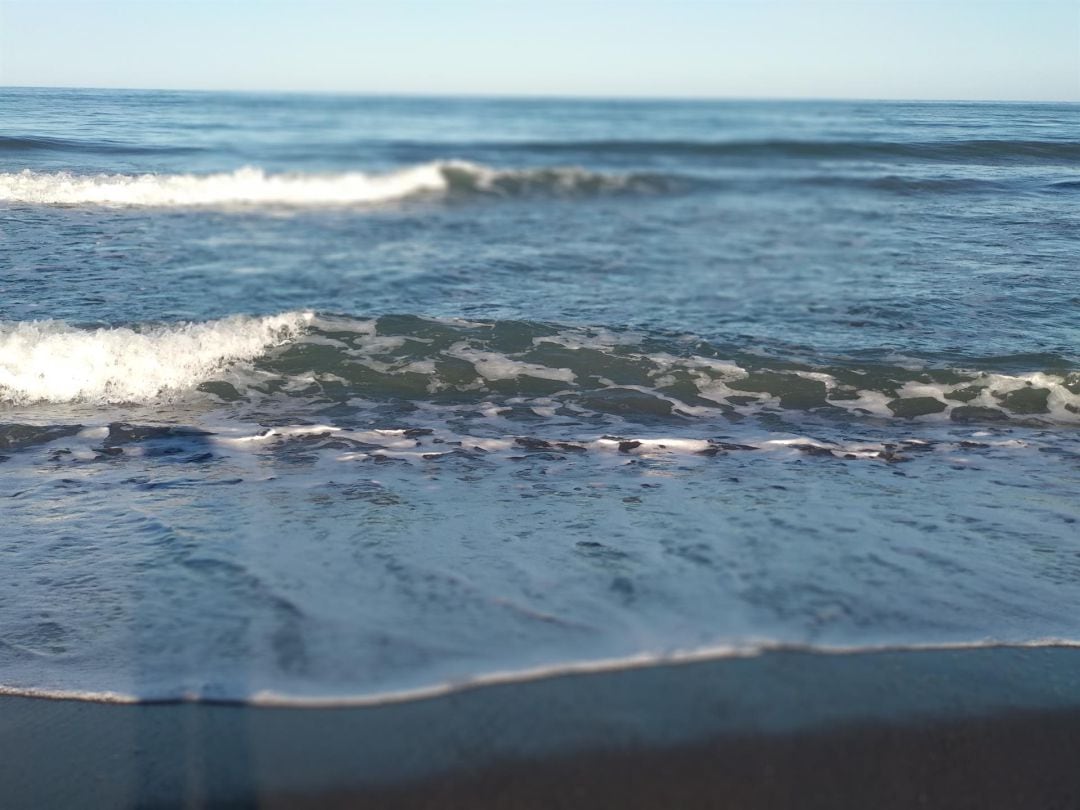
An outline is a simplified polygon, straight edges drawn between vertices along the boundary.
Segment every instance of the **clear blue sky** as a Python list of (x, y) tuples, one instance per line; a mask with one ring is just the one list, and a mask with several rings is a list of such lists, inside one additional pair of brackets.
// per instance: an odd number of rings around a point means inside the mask
[(340, 91), (388, 93), (826, 98), (1037, 99), (1080, 101), (1080, 0), (378, 0), (0, 0), (0, 85)]

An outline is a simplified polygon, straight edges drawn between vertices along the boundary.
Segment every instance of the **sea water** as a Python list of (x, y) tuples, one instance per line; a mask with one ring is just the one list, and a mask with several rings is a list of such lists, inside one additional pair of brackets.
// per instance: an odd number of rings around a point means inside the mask
[(0, 687), (6, 691), (135, 699), (366, 701), (521, 675), (791, 647), (823, 649), (1080, 642), (1080, 109), (1077, 105), (831, 102), (684, 102), (456, 99), (0, 89)]

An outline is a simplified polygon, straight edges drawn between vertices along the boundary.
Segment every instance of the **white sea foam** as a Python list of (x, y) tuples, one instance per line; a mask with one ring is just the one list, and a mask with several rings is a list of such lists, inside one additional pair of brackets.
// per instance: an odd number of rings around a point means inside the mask
[(308, 206), (313, 205), (376, 204), (426, 194), (444, 194), (457, 190), (494, 194), (512, 194), (535, 189), (556, 193), (615, 191), (632, 187), (641, 180), (630, 176), (602, 175), (571, 167), (540, 169), (496, 169), (463, 161), (435, 161), (384, 173), (350, 172), (323, 174), (301, 173), (271, 174), (258, 167), (243, 167), (231, 172), (208, 174), (116, 174), (80, 175), (67, 172), (38, 172), (27, 170), (0, 174), (0, 201), (40, 204), (91, 204), (170, 207), (187, 206), (254, 205)]
[[(969, 438), (927, 439), (896, 438), (870, 440), (829, 441), (793, 434), (778, 438), (763, 434), (747, 434), (734, 443), (702, 437), (672, 435), (650, 436), (635, 433), (621, 436), (568, 435), (558, 439), (542, 439), (522, 434), (508, 434), (497, 438), (477, 436), (452, 429), (434, 419), (420, 434), (404, 429), (379, 429), (363, 430), (339, 427), (331, 424), (280, 426), (248, 432), (234, 426), (226, 426), (215, 430), (210, 442), (223, 448), (259, 450), (266, 446), (314, 436), (370, 446), (361, 451), (335, 452), (334, 459), (339, 462), (364, 461), (374, 457), (392, 458), (405, 461), (426, 461), (460, 452), (482, 451), (488, 459), (515, 457), (530, 450), (559, 454), (588, 452), (594, 460), (613, 460), (620, 464), (633, 464), (635, 458), (706, 457), (733, 452), (752, 452), (781, 461), (803, 458), (807, 452), (848, 460), (895, 461), (912, 459), (911, 451), (932, 451), (943, 454), (954, 453), (969, 443)], [(978, 432), (969, 434), (970, 438), (982, 438), (979, 447), (998, 450), (1025, 451), (1033, 448), (1032, 443), (1021, 439), (989, 440)], [(493, 407), (492, 419), (499, 415)]]
[(480, 350), (470, 347), (466, 342), (458, 342), (444, 352), (449, 356), (464, 360), (472, 364), (478, 374), (487, 380), (501, 380), (514, 379), (521, 376), (531, 376), (537, 378), (564, 382), (572, 384), (576, 381), (576, 377), (570, 369), (545, 366), (518, 360), (501, 353)]
[(396, 172), (379, 175), (356, 172), (332, 175), (268, 174), (260, 168), (244, 167), (232, 172), (211, 174), (76, 175), (66, 172), (48, 173), (28, 171), (0, 174), (0, 200), (47, 204), (110, 204), (140, 206), (189, 206), (235, 204), (283, 204), (287, 205), (369, 203), (398, 199), (419, 193), (446, 191), (447, 183), (441, 164), (431, 163)]
[(79, 329), (58, 321), (0, 323), (0, 402), (16, 403), (80, 401), (106, 403), (150, 401), (168, 393), (193, 388), (232, 362), (254, 358), (267, 347), (299, 334), (312, 317), (307, 313), (290, 313), (264, 317), (235, 316), (223, 320), (135, 329), (121, 328)]

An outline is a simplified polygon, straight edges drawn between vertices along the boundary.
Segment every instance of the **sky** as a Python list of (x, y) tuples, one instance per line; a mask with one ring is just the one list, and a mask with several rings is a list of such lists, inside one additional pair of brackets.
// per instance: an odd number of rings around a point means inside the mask
[(1080, 100), (1080, 0), (378, 0), (0, 0), (0, 85), (429, 94), (671, 97)]

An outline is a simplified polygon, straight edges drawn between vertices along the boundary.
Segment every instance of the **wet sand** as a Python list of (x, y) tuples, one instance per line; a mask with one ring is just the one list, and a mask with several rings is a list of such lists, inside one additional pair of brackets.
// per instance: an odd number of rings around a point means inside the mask
[(196, 704), (123, 705), (17, 697), (0, 697), (0, 790), (6, 807), (199, 806), (449, 808), (703, 807), (732, 808), (830, 807), (1071, 808), (1080, 806), (1080, 648), (993, 648), (840, 654), (782, 651), (758, 656), (557, 677), (469, 689), (435, 698), (355, 708), (294, 708)]

